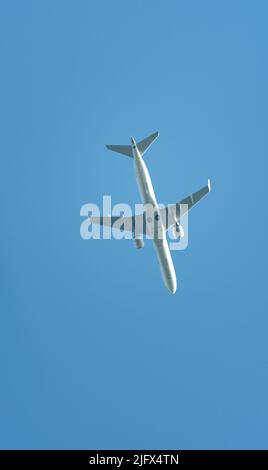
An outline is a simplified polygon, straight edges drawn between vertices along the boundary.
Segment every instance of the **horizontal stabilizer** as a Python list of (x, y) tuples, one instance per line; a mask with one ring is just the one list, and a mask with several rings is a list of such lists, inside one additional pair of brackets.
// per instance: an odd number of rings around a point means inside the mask
[[(139, 152), (142, 156), (157, 138), (160, 134), (157, 132), (155, 132), (138, 143), (137, 142), (137, 147), (139, 151)], [(126, 155), (130, 157), (133, 157), (132, 149), (132, 145), (106, 145), (107, 148), (112, 151)]]
[(113, 151), (119, 153), (126, 155), (130, 157), (133, 157), (132, 152), (132, 147), (129, 145), (106, 145), (106, 146), (108, 149)]
[(138, 143), (137, 142), (137, 146), (142, 156), (159, 136), (159, 132), (156, 132), (152, 134)]

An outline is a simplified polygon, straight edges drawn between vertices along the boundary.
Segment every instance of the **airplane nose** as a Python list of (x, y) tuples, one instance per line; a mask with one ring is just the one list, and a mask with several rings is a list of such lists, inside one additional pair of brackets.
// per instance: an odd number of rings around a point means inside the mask
[(131, 138), (131, 143), (134, 147), (136, 144), (135, 140), (132, 136)]
[(172, 294), (176, 294), (175, 293), (177, 289), (177, 285), (175, 284), (176, 285), (173, 284), (170, 289), (170, 291)]
[(168, 283), (167, 287), (169, 291), (173, 294), (175, 294), (175, 293), (177, 289), (177, 282), (176, 278), (170, 278), (168, 282)]

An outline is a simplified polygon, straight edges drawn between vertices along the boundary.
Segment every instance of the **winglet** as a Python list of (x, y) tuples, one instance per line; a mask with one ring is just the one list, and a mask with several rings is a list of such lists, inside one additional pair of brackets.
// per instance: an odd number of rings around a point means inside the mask
[(207, 184), (209, 192), (211, 191), (211, 183), (210, 179), (208, 179), (208, 183)]

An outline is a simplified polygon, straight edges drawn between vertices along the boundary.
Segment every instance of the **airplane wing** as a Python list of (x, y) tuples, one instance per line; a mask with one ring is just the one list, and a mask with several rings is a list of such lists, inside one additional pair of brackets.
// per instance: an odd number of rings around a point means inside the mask
[(209, 179), (207, 185), (202, 188), (194, 193), (193, 193), (179, 202), (175, 204), (166, 206), (160, 210), (162, 220), (164, 225), (167, 231), (171, 227), (177, 222), (196, 204), (205, 196), (211, 191), (211, 185)]
[(118, 229), (124, 232), (129, 232), (133, 234), (133, 236), (137, 237), (141, 234), (151, 236), (154, 234), (154, 225), (146, 220), (146, 212), (138, 215), (129, 217), (114, 216), (102, 217), (104, 216), (96, 217), (94, 216), (90, 217), (91, 223)]
[(142, 234), (143, 232), (144, 215), (143, 214), (139, 215), (130, 217), (112, 216), (102, 217), (104, 216), (96, 217), (92, 216), (90, 219), (92, 224), (96, 224), (113, 228), (120, 229), (118, 230), (134, 233), (136, 226), (136, 234)]
[[(97, 217), (93, 215), (90, 219), (92, 224), (96, 224), (113, 228), (132, 233), (136, 236), (143, 234), (147, 234), (149, 235), (153, 234), (153, 225), (146, 223), (146, 214), (144, 213), (139, 215), (129, 217), (113, 216), (103, 216)], [(161, 217), (161, 221), (167, 231), (171, 227), (178, 221), (196, 204), (207, 194), (211, 191), (210, 181), (209, 179), (206, 186), (175, 204), (169, 205), (159, 209)]]

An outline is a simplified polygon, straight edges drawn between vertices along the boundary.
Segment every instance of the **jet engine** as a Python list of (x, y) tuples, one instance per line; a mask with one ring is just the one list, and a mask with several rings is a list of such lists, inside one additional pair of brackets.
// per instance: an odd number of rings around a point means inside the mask
[(144, 247), (144, 240), (141, 238), (134, 238), (134, 242), (135, 248), (139, 249)]
[(177, 221), (173, 228), (173, 234), (174, 238), (179, 240), (180, 239), (184, 237), (184, 231), (182, 225), (178, 222)]

